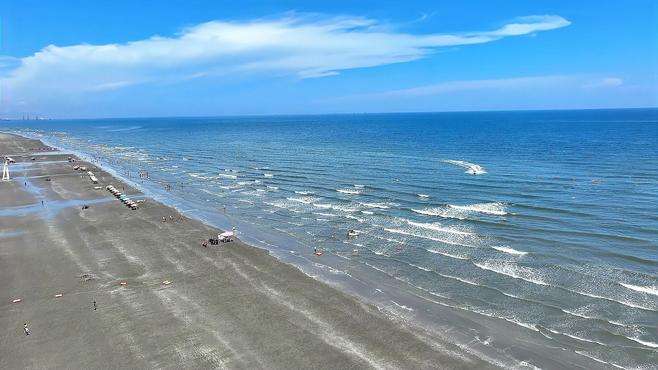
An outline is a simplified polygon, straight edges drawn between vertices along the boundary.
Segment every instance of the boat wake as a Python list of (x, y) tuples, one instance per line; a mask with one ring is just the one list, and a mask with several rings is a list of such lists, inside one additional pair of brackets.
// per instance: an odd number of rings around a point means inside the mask
[(486, 174), (487, 172), (483, 167), (477, 164), (459, 160), (443, 160), (444, 163), (446, 163), (454, 165), (466, 169), (465, 173), (471, 174), (474, 175), (479, 175)]

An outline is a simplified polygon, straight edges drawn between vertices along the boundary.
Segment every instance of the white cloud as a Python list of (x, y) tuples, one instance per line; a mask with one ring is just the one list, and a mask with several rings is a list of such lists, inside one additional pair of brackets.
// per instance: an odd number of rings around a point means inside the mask
[(464, 92), (483, 92), (504, 91), (508, 93), (520, 92), (527, 93), (542, 91), (549, 89), (558, 90), (576, 89), (580, 87), (588, 88), (615, 87), (622, 85), (623, 80), (616, 77), (607, 77), (603, 78), (577, 75), (548, 75), (544, 76), (538, 76), (492, 79), (450, 81), (408, 88), (330, 98), (322, 101), (329, 102), (350, 101), (383, 100), (429, 96), (436, 96), (453, 93)]
[(118, 44), (95, 45), (83, 44), (68, 46), (49, 45), (33, 55), (22, 58), (19, 64), (4, 74), (0, 81), (15, 100), (27, 99), (38, 105), (39, 99), (50, 99), (58, 94), (82, 94), (119, 89), (130, 85), (159, 82), (173, 82), (187, 79), (221, 75), (267, 73), (313, 78), (335, 75), (344, 70), (413, 61), (425, 57), (441, 47), (487, 43), (506, 37), (532, 34), (567, 26), (571, 23), (562, 17), (551, 15), (523, 17), (492, 31), (451, 34), (408, 34), (385, 28), (375, 20), (357, 17), (312, 18), (296, 16), (270, 20), (258, 20), (247, 22), (212, 21), (187, 28), (173, 37), (154, 36), (148, 39)]
[(623, 79), (615, 77), (606, 77), (604, 78), (586, 82), (581, 86), (584, 88), (602, 88), (617, 87), (623, 85)]
[(552, 85), (559, 85), (572, 80), (570, 76), (551, 75), (553, 76), (540, 76), (497, 79), (452, 81), (416, 87), (363, 95), (352, 97), (377, 98), (400, 97), (406, 97), (436, 95), (453, 92), (504, 89), (525, 89), (533, 87)]

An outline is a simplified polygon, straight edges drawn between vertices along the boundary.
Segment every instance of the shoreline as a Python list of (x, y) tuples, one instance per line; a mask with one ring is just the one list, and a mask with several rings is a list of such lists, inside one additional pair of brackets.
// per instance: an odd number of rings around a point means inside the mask
[[(220, 231), (149, 199), (134, 212), (109, 196), (104, 186), (121, 183), (105, 171), (91, 164), (86, 164), (100, 180), (97, 189), (65, 160), (66, 155), (49, 154), (48, 164), (29, 160), (30, 150), (23, 150), (23, 155), (14, 157), (28, 177), (13, 172), (14, 180), (0, 184), (3, 188), (0, 203), (3, 208), (14, 210), (21, 206), (34, 207), (32, 211), (1, 216), (3, 225), (0, 235), (3, 242), (0, 276), (3, 280), (0, 322), (7, 332), (2, 341), (2, 368), (71, 366), (97, 368), (105, 364), (121, 367), (291, 367), (318, 368), (330, 363), (332, 367), (486, 367), (490, 365), (466, 354), (455, 355), (458, 349), (436, 350), (437, 342), (424, 340), (401, 323), (390, 320), (377, 309), (305, 275), (294, 267), (278, 260), (265, 251), (238, 241), (204, 249), (198, 242)], [(8, 145), (27, 149), (37, 141), (1, 134), (0, 146), (3, 153), (22, 154), (6, 149)], [(161, 222), (159, 216), (173, 213), (175, 221)], [(31, 335), (22, 334), (22, 322), (28, 322)], [(133, 197), (140, 192), (128, 185), (126, 192)], [(90, 209), (80, 209), (78, 204), (88, 204)], [(92, 309), (91, 302), (98, 302), (98, 310)], [(441, 348), (451, 347), (450, 343), (440, 343)]]
[[(385, 316), (391, 324), (405, 326), (416, 335), (421, 335), (424, 340), (442, 348), (451, 347), (450, 352), (459, 353), (458, 357), (463, 357), (479, 363), (478, 367), (498, 366), (503, 367), (525, 367), (529, 366), (570, 367), (576, 366), (593, 368), (591, 362), (576, 354), (568, 354), (554, 349), (542, 348), (546, 343), (540, 344), (545, 335), (535, 328), (517, 329), (518, 323), (473, 312), (461, 312), (459, 306), (447, 305), (433, 300), (425, 295), (407, 291), (397, 292), (399, 282), (389, 278), (386, 273), (379, 277), (365, 271), (360, 272), (369, 274), (371, 279), (385, 279), (380, 287), (386, 289), (384, 294), (379, 288), (373, 291), (372, 286), (348, 274), (336, 274), (331, 266), (348, 263), (344, 261), (334, 261), (324, 264), (332, 258), (336, 260), (339, 256), (324, 256), (321, 265), (311, 257), (288, 253), (287, 247), (278, 251), (248, 242), (247, 247), (262, 250), (279, 263), (284, 264), (305, 276), (362, 304), (369, 305)], [(176, 203), (167, 198), (165, 194), (150, 194), (148, 188), (144, 188), (119, 174), (108, 164), (100, 167), (123, 181), (132, 184), (165, 207), (171, 207), (188, 216), (187, 212), (170, 203)], [(201, 215), (190, 213), (191, 217), (211, 228), (218, 226)], [(415, 311), (410, 307), (419, 307), (418, 302), (435, 306), (431, 312)], [(455, 322), (461, 322), (466, 330), (460, 331), (450, 325)], [(508, 351), (508, 347), (516, 347), (512, 356)], [(460, 360), (448, 367), (459, 367)], [(475, 336), (469, 328), (477, 328)], [(84, 153), (62, 149), (80, 155)], [(350, 265), (350, 269), (361, 267)], [(519, 336), (518, 340), (506, 337), (514, 337)], [(353, 281), (346, 283), (345, 278)], [(443, 331), (451, 333), (446, 336)]]

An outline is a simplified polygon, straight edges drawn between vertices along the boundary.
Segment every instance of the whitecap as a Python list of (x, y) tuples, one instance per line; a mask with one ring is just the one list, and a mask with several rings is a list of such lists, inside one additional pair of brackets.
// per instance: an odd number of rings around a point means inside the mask
[(502, 246), (492, 246), (493, 249), (506, 253), (514, 255), (522, 256), (527, 254), (528, 252), (521, 251), (513, 249), (513, 248)]
[(348, 189), (336, 189), (336, 191), (342, 193), (352, 195), (356, 195), (361, 194), (361, 192), (360, 190)]
[(508, 214), (504, 203), (496, 202), (490, 203), (482, 203), (467, 205), (456, 205), (448, 204), (448, 207), (454, 209), (469, 212), (474, 212), (492, 215), (498, 215), (503, 216)]
[(399, 307), (408, 311), (414, 311), (413, 309), (407, 306), (403, 305), (400, 304), (392, 300), (391, 301), (392, 303)]
[(366, 207), (370, 208), (385, 209), (389, 209), (391, 205), (394, 205), (391, 203), (378, 203), (372, 202), (374, 203), (363, 202), (358, 203)]
[(636, 304), (636, 303), (626, 301), (622, 300), (618, 300), (598, 295), (580, 291), (568, 289), (564, 288), (567, 290), (574, 293), (593, 298), (601, 299), (609, 301), (618, 303), (629, 307), (636, 308), (649, 311), (656, 311), (656, 308), (652, 308)]
[(495, 261), (487, 261), (483, 262), (474, 262), (474, 265), (482, 269), (494, 272), (503, 275), (518, 279), (539, 285), (548, 286), (549, 284), (543, 281), (534, 270), (511, 263)]
[(644, 293), (652, 295), (658, 296), (658, 288), (655, 286), (640, 286), (629, 284), (623, 283), (619, 283), (620, 285), (625, 287), (625, 288)]
[(432, 271), (431, 269), (418, 265), (412, 263), (408, 263), (409, 265), (417, 268), (421, 270), (429, 272)]
[(328, 203), (313, 203), (313, 206), (317, 208), (324, 209), (332, 209), (344, 212), (348, 212), (348, 213), (357, 211), (357, 209), (355, 208)]
[(384, 230), (391, 233), (404, 235), (430, 240), (441, 242), (447, 244), (463, 246), (467, 247), (472, 248), (473, 246), (448, 239), (443, 238), (439, 238), (431, 236), (412, 233), (408, 231), (399, 229), (389, 228), (384, 228)]
[(436, 254), (438, 254), (451, 258), (463, 260), (468, 260), (469, 258), (441, 251), (440, 251), (433, 249), (427, 249), (427, 251)]
[(483, 285), (455, 276), (438, 273), (438, 275), (442, 276), (443, 277), (456, 280), (470, 285), (477, 286), (483, 286)]
[(289, 197), (287, 198), (288, 200), (300, 203), (306, 204), (310, 204), (318, 200), (319, 199), (315, 197), (306, 196), (302, 197)]
[(658, 343), (647, 341), (641, 340), (637, 338), (633, 337), (625, 337), (628, 338), (628, 339), (640, 344), (653, 348), (658, 348)]
[(424, 229), (437, 231), (440, 232), (456, 234), (461, 235), (475, 235), (471, 233), (466, 231), (465, 231), (452, 227), (445, 227), (438, 223), (421, 223), (403, 219), (407, 223), (412, 226)]

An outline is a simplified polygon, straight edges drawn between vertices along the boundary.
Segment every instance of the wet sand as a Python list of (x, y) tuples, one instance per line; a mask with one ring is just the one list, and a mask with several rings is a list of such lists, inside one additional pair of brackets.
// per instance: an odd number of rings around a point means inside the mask
[[(104, 189), (110, 183), (136, 199), (141, 199), (139, 192), (92, 165), (84, 162), (67, 163), (67, 155), (32, 154), (45, 145), (38, 141), (0, 133), (0, 154), (12, 156), (18, 163), (11, 165), (13, 180), (0, 184), (0, 369), (34, 368), (436, 368), (482, 368), (490, 365), (452, 346), (388, 318), (374, 306), (365, 304), (275, 259), (266, 252), (237, 241), (204, 248), (199, 243), (221, 231), (179, 214), (173, 209), (147, 198), (137, 211), (130, 210)], [(87, 175), (73, 169), (73, 165), (85, 165), (97, 175), (100, 184), (93, 185)], [(26, 321), (31, 332), (28, 337), (22, 331)]]

